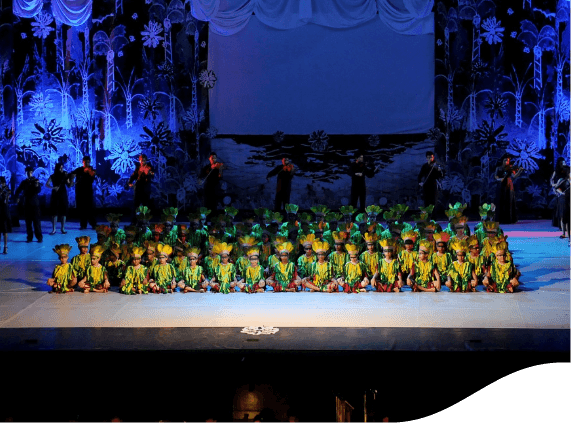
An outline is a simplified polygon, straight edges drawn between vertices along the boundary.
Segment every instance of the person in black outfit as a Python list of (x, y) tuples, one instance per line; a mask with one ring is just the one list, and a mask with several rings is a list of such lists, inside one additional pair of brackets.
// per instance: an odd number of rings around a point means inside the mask
[(569, 195), (570, 189), (569, 170), (569, 166), (564, 165), (562, 168), (561, 177), (556, 181), (554, 188), (557, 195), (557, 213), (560, 219), (560, 226), (563, 233), (559, 238), (569, 238), (570, 236), (569, 228), (570, 212)]
[(9, 211), (9, 200), (11, 193), (4, 176), (0, 176), (0, 235), (3, 235), (4, 239), (4, 247), (3, 254), (7, 254), (7, 233), (11, 231), (11, 219)]
[(359, 201), (360, 206), (358, 211), (364, 212), (366, 207), (365, 203), (366, 199), (366, 188), (365, 177), (372, 178), (378, 169), (378, 167), (373, 169), (370, 163), (365, 163), (363, 154), (358, 153), (355, 157), (355, 161), (351, 163), (350, 169), (350, 173), (352, 181), (351, 192), (351, 205), (356, 208)]
[(512, 158), (506, 155), (501, 166), (496, 169), (495, 178), (500, 184), (497, 191), (496, 210), (496, 218), (500, 224), (507, 224), (516, 223), (518, 220), (516, 206), (516, 195), (514, 190), (513, 179), (519, 177), (523, 169), (512, 166)]
[[(147, 157), (145, 154), (141, 154), (138, 162), (134, 171), (131, 175), (128, 181), (128, 187), (134, 187), (134, 210), (141, 206), (151, 207), (150, 202), (152, 180), (154, 176), (154, 170), (151, 164), (147, 162)], [(133, 219), (134, 223), (136, 220), (136, 212), (134, 212)]]
[(552, 218), (552, 226), (555, 226), (562, 230), (561, 221), (561, 217), (559, 213), (561, 209), (558, 205), (560, 195), (557, 191), (555, 187), (557, 183), (560, 179), (565, 177), (564, 176), (565, 161), (564, 157), (559, 157), (557, 160), (554, 171), (550, 179), (550, 183), (556, 195), (554, 212)]
[(425, 208), (433, 204), (435, 208), (438, 208), (438, 185), (437, 181), (445, 176), (445, 171), (440, 165), (436, 164), (434, 154), (432, 151), (426, 152), (426, 159), (427, 163), (422, 166), (418, 176), (418, 183), (422, 190), (422, 195)]
[(97, 225), (95, 218), (94, 211), (93, 182), (95, 178), (96, 172), (90, 164), (91, 160), (89, 156), (83, 156), (83, 166), (76, 169), (71, 173), (75, 178), (76, 207), (78, 211), (80, 219), (80, 230), (83, 230), (87, 228), (87, 223), (89, 223), (93, 230)]
[(288, 158), (282, 158), (282, 164), (277, 166), (267, 174), (266, 181), (269, 181), (269, 178), (277, 175), (277, 182), (274, 211), (277, 212), (281, 212), (285, 210), (285, 205), (290, 203), (291, 189), (291, 182), (295, 172), (295, 168)]
[(34, 234), (39, 242), (43, 242), (43, 238), (41, 230), (39, 200), (38, 195), (41, 190), (41, 185), (38, 179), (33, 176), (33, 167), (28, 167), (25, 169), (27, 178), (22, 181), (15, 192), (16, 203), (19, 203), (20, 199), (19, 197), (22, 192), (24, 195), (24, 200), (25, 218), (27, 234), (27, 242), (32, 242)]
[(211, 152), (209, 158), (209, 164), (203, 167), (199, 176), (200, 179), (199, 184), (203, 185), (205, 199), (204, 206), (215, 213), (217, 209), (218, 203), (219, 187), (222, 176), (222, 170), (226, 168), (223, 163), (218, 161), (216, 153)]
[(68, 198), (67, 187), (72, 187), (72, 176), (63, 170), (63, 163), (56, 163), (54, 173), (49, 177), (45, 185), (47, 188), (51, 188), (52, 192), (51, 193), (50, 205), (52, 220), (52, 231), (49, 235), (54, 235), (56, 232), (56, 224), (58, 216), (59, 216), (61, 223), (61, 233), (66, 234), (65, 228), (66, 218), (68, 210)]

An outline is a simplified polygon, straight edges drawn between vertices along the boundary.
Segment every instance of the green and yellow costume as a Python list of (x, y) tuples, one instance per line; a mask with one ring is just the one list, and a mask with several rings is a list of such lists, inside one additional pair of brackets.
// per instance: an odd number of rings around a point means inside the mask
[(430, 260), (423, 261), (419, 260), (415, 260), (414, 264), (415, 266), (415, 273), (414, 277), (416, 284), (424, 288), (428, 289), (430, 284), (435, 280), (434, 274), (435, 266)]
[(440, 257), (436, 251), (431, 256), (430, 261), (432, 261), (436, 266), (441, 278), (445, 278), (448, 274), (448, 270), (453, 261), (450, 253), (446, 252)]
[(314, 254), (308, 257), (308, 256), (304, 254), (298, 258), (297, 264), (298, 268), (298, 274), (300, 278), (304, 278), (304, 277), (308, 276), (309, 268), (310, 265), (314, 263), (317, 259), (316, 255)]
[(143, 294), (148, 294), (148, 283), (144, 283), (149, 269), (142, 265), (137, 266), (139, 267), (131, 266), (127, 266), (124, 277), (125, 283), (121, 288), (120, 292), (127, 295), (132, 295), (137, 294), (140, 289)]
[(186, 286), (196, 290), (200, 288), (199, 284), (200, 284), (203, 274), (203, 270), (202, 266), (196, 265), (194, 268), (190, 266), (185, 267), (182, 273), (182, 277), (181, 278), (184, 282)]
[(91, 255), (88, 253), (84, 254), (79, 254), (73, 257), (71, 261), (72, 267), (73, 265), (73, 270), (75, 274), (78, 279), (78, 281), (84, 278), (87, 272), (87, 270), (91, 265)]
[(506, 264), (500, 264), (496, 259), (491, 262), (490, 270), (490, 274), (491, 278), (496, 285), (497, 292), (501, 293), (505, 293), (509, 292), (506, 287), (510, 284), (510, 280), (517, 275), (517, 270), (512, 262), (506, 261)]
[(104, 289), (103, 285), (105, 281), (105, 277), (107, 272), (105, 267), (100, 264), (97, 266), (88, 266), (86, 273), (86, 283), (89, 287), (90, 292), (92, 292), (96, 289)]
[(114, 263), (110, 260), (104, 265), (107, 271), (109, 280), (111, 284), (119, 285), (124, 276), (125, 262), (121, 260), (117, 259)]
[(367, 274), (372, 277), (377, 272), (379, 261), (381, 257), (379, 252), (374, 252), (371, 254), (368, 250), (360, 254), (360, 261), (366, 265), (367, 270)]
[(214, 274), (216, 277), (216, 283), (218, 283), (220, 287), (220, 292), (225, 293), (230, 293), (230, 283), (235, 280), (236, 276), (236, 272), (234, 264), (230, 263), (224, 264), (220, 263), (214, 267)]
[(149, 280), (152, 279), (157, 286), (159, 288), (165, 292), (169, 289), (171, 289), (172, 282), (176, 277), (176, 272), (174, 268), (171, 264), (167, 263), (163, 265), (158, 264), (153, 267), (149, 270)]
[(398, 274), (400, 271), (400, 264), (397, 259), (393, 259), (389, 262), (385, 259), (381, 259), (380, 261), (378, 273), (379, 273), (378, 281), (380, 284), (389, 285), (396, 283), (398, 279)]
[(327, 286), (331, 281), (334, 276), (332, 263), (325, 261), (322, 263), (315, 261), (309, 265), (307, 277), (309, 277), (314, 285), (318, 287), (322, 291), (326, 290)]
[(344, 252), (339, 253), (335, 251), (330, 253), (328, 257), (329, 262), (332, 264), (332, 269), (334, 277), (337, 278), (341, 277), (343, 274), (345, 264), (348, 262), (349, 258), (348, 253)]
[[(74, 277), (74, 272), (73, 267), (71, 263), (67, 263), (63, 264), (56, 265), (51, 277), (55, 279), (53, 290), (53, 292), (57, 292), (64, 293), (71, 291), (71, 288), (68, 286)], [(59, 285), (59, 289), (54, 286)]]
[(184, 276), (183, 276), (186, 268), (190, 265), (187, 257), (177, 255), (172, 259), (171, 264), (174, 268), (176, 273), (176, 281), (180, 281), (183, 280)]
[(454, 261), (450, 266), (448, 270), (448, 275), (452, 281), (452, 287), (451, 291), (459, 291), (465, 292), (472, 288), (471, 287), (470, 283), (472, 279), (472, 272), (474, 269), (474, 265), (467, 260), (461, 264), (457, 261)]

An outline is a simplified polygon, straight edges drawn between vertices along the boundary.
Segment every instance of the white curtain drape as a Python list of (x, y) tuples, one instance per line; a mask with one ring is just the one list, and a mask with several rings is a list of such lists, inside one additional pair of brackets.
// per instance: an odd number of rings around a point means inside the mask
[(225, 36), (235, 34), (246, 26), (253, 13), (264, 24), (277, 29), (292, 29), (308, 23), (312, 23), (333, 28), (347, 28), (359, 25), (372, 19), (378, 14), (379, 18), (388, 26), (397, 33), (410, 35), (427, 34), (435, 32), (431, 11), (435, 0), (191, 0), (191, 13), (197, 19), (210, 22), (210, 28), (214, 33)]
[[(56, 21), (71, 26), (80, 26), (87, 22), (90, 18), (92, 14), (92, 4), (93, 0), (51, 0), (52, 10), (53, 15)], [(13, 13), (18, 16), (26, 18), (33, 18), (42, 11), (43, 0), (13, 0)]]

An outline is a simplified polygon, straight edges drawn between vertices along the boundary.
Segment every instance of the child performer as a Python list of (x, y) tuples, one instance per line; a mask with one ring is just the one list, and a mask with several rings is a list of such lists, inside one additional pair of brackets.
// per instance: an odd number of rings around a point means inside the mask
[(316, 239), (315, 234), (308, 234), (300, 237), (299, 241), (303, 246), (305, 253), (298, 258), (297, 263), (298, 274), (302, 279), (307, 276), (308, 268), (311, 263), (315, 262), (316, 258), (312, 247), (313, 243)]
[[(259, 260), (259, 250), (255, 248), (252, 248), (246, 252), (249, 260), (249, 265), (246, 269), (244, 273), (244, 277), (243, 281), (245, 284), (244, 288), (248, 293), (261, 292), (265, 292), (266, 286), (264, 275), (264, 268), (260, 265)], [(270, 290), (274, 290), (270, 286)]]
[(84, 293), (94, 292), (101, 293), (106, 293), (110, 286), (106, 269), (100, 263), (101, 257), (106, 248), (100, 245), (96, 245), (91, 251), (90, 255), (91, 257), (91, 266), (88, 267), (85, 275), (78, 283), (78, 287), (82, 289)]
[(213, 252), (220, 256), (220, 263), (214, 267), (214, 275), (211, 281), (212, 286), (212, 290), (226, 294), (235, 291), (237, 281), (236, 278), (236, 272), (234, 264), (229, 262), (230, 254), (232, 250), (232, 245), (223, 242), (221, 243), (216, 243), (213, 248)]
[(123, 274), (125, 269), (125, 265), (124, 261), (120, 259), (121, 249), (117, 243), (112, 243), (107, 251), (107, 259), (105, 265), (108, 275), (109, 282), (113, 286), (119, 286), (123, 278)]
[(145, 241), (144, 246), (146, 250), (146, 259), (143, 263), (147, 268), (149, 272), (158, 264), (158, 260), (156, 256), (156, 250), (158, 246), (158, 242), (149, 241)]
[(343, 276), (337, 279), (337, 283), (340, 289), (347, 293), (365, 292), (370, 282), (367, 273), (367, 268), (365, 264), (359, 260), (359, 249), (357, 245), (348, 242), (345, 247), (349, 255), (350, 259), (344, 266)]
[(196, 247), (191, 247), (185, 250), (186, 258), (189, 264), (182, 270), (182, 277), (178, 283), (178, 287), (183, 293), (192, 292), (198, 292), (196, 291), (204, 292), (204, 289), (200, 289), (201, 286), (204, 280), (203, 268), (197, 264), (200, 253), (200, 249)]
[(185, 256), (185, 247), (182, 243), (177, 243), (174, 248), (176, 256), (172, 259), (171, 263), (175, 270), (176, 276), (176, 280), (178, 283), (179, 289), (181, 281), (184, 286), (184, 273), (189, 264), (188, 256)]
[(491, 262), (489, 270), (483, 280), (484, 287), (486, 285), (487, 292), (506, 293), (506, 292), (513, 293), (515, 289), (519, 286), (518, 274), (517, 270), (512, 262), (506, 260), (506, 256), (508, 248), (506, 241), (501, 241), (494, 246), (494, 256)]
[(73, 269), (78, 281), (82, 280), (85, 277), (87, 270), (91, 264), (91, 257), (88, 251), (90, 243), (90, 237), (86, 236), (81, 236), (76, 238), (75, 238), (80, 252), (78, 255), (74, 256), (71, 262)]
[(126, 267), (124, 278), (121, 283), (120, 290), (121, 293), (129, 295), (140, 294), (148, 294), (149, 287), (147, 278), (148, 272), (146, 267), (141, 264), (141, 258), (145, 251), (144, 248), (135, 246), (131, 252), (132, 264)]
[(413, 249), (416, 242), (417, 234), (414, 230), (409, 230), (401, 234), (401, 238), (403, 239), (404, 243), (404, 249), (398, 253), (398, 260), (400, 264), (400, 268), (403, 275), (403, 279), (407, 279), (411, 271), (414, 262), (418, 260), (418, 253), (415, 251)]
[(451, 237), (463, 240), (467, 239), (470, 234), (469, 226), (467, 224), (468, 219), (465, 215), (461, 215), (453, 218), (449, 225), (451, 229)]
[(450, 289), (451, 292), (475, 292), (477, 284), (477, 277), (475, 273), (473, 264), (466, 260), (466, 255), (468, 251), (468, 246), (465, 240), (459, 240), (457, 239), (452, 242), (451, 248), (455, 251), (457, 258), (450, 266), (448, 270), (446, 286)]
[(379, 252), (375, 251), (375, 245), (378, 241), (379, 237), (376, 233), (372, 232), (368, 232), (363, 235), (364, 242), (366, 242), (366, 246), (367, 250), (360, 254), (360, 261), (366, 265), (367, 269), (367, 274), (373, 276), (377, 271), (380, 257), (381, 257)]
[(203, 284), (203, 288), (208, 291), (210, 291), (210, 281), (214, 276), (214, 268), (220, 263), (220, 259), (219, 255), (214, 252), (214, 245), (219, 241), (213, 236), (208, 236), (208, 251), (209, 255), (204, 258), (202, 263), (204, 272), (205, 280)]
[(251, 236), (242, 236), (238, 241), (241, 246), (243, 251), (243, 255), (238, 258), (235, 265), (238, 280), (244, 279), (246, 269), (250, 264), (250, 260), (248, 256), (248, 252), (252, 247), (258, 243), (257, 239)]
[(440, 276), (436, 267), (429, 259), (431, 248), (430, 242), (426, 240), (420, 240), (419, 245), (418, 257), (414, 262), (410, 273), (407, 278), (407, 284), (411, 287), (413, 292), (438, 292), (441, 288), (441, 283)]
[(436, 243), (436, 247), (437, 251), (433, 253), (430, 259), (437, 267), (439, 273), (442, 279), (443, 277), (445, 280), (448, 274), (448, 270), (453, 261), (451, 254), (447, 250), (447, 244), (451, 236), (445, 232), (441, 232), (439, 233), (435, 233), (433, 237)]
[(316, 253), (317, 257), (317, 261), (310, 264), (308, 269), (308, 273), (302, 282), (305, 289), (311, 292), (320, 291), (326, 291), (330, 293), (336, 286), (332, 266), (330, 262), (325, 261), (326, 256), (329, 249), (329, 244), (326, 242), (315, 241), (313, 244), (313, 249)]
[(272, 274), (267, 283), (274, 288), (274, 292), (295, 292), (297, 288), (301, 284), (301, 280), (298, 275), (296, 267), (294, 263), (289, 261), (289, 254), (294, 248), (291, 242), (285, 242), (285, 243), (278, 245), (277, 248), (280, 258), (280, 262), (275, 264), (272, 269)]
[(121, 258), (127, 265), (131, 265), (132, 250), (135, 246), (134, 242), (137, 230), (135, 226), (130, 226), (125, 229), (125, 243), (121, 245)]
[(483, 283), (483, 279), (487, 271), (487, 265), (485, 257), (481, 254), (477, 236), (476, 235), (472, 235), (466, 239), (470, 253), (467, 258), (473, 264), (475, 273), (477, 277), (479, 283)]
[(126, 237), (125, 231), (119, 228), (121, 216), (122, 218), (122, 214), (121, 214), (110, 213), (106, 215), (106, 219), (109, 223), (109, 226), (111, 230), (109, 235), (110, 243), (116, 243), (120, 245), (125, 241)]
[(162, 294), (172, 293), (176, 287), (176, 272), (173, 266), (166, 262), (173, 249), (167, 244), (161, 244), (163, 243), (157, 245), (158, 259), (158, 263), (148, 271), (149, 287), (154, 293), (164, 293)]
[(400, 270), (399, 262), (396, 258), (395, 252), (397, 244), (393, 239), (382, 239), (379, 243), (383, 250), (384, 258), (380, 260), (378, 270), (373, 278), (374, 282), (374, 286), (376, 286), (377, 292), (399, 292), (403, 285), (402, 273)]
[(77, 279), (75, 276), (72, 264), (68, 263), (69, 251), (73, 248), (67, 244), (61, 244), (54, 247), (53, 251), (59, 256), (60, 264), (56, 266), (52, 274), (52, 277), (47, 280), (48, 286), (52, 287), (52, 292), (59, 293), (63, 293), (74, 292), (73, 286), (77, 285)]
[(329, 254), (328, 260), (332, 265), (332, 270), (335, 281), (337, 284), (337, 279), (342, 277), (344, 270), (345, 265), (349, 259), (348, 253), (344, 251), (344, 244), (348, 234), (345, 232), (332, 231), (332, 237), (335, 243), (335, 250)]

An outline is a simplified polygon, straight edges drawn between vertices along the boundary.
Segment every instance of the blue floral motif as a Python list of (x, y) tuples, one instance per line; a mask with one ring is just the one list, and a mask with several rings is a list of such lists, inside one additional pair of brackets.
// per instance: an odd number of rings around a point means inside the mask
[(510, 33), (511, 38), (515, 38), (517, 36), (517, 32), (515, 31), (514, 31)]
[(162, 25), (154, 21), (150, 21), (148, 25), (144, 25), (145, 31), (140, 32), (143, 36), (144, 46), (149, 47), (156, 48), (159, 44), (160, 40), (164, 40), (164, 37), (160, 36), (163, 30)]
[(501, 21), (496, 21), (496, 17), (492, 17), (485, 20), (482, 26), (487, 32), (482, 33), (481, 36), (483, 38), (491, 45), (492, 44), (501, 43), (503, 35), (504, 28), (500, 26)]
[(514, 157), (514, 165), (522, 167), (526, 172), (533, 173), (540, 168), (535, 160), (541, 159), (545, 159), (545, 157), (539, 153), (539, 147), (533, 142), (529, 142), (525, 139), (514, 138), (505, 150)]
[(46, 12), (42, 11), (37, 15), (35, 17), (36, 22), (32, 22), (31, 24), (33, 28), (33, 36), (44, 39), (49, 35), (51, 31), (55, 29), (49, 26), (53, 20), (53, 17)]

